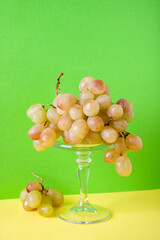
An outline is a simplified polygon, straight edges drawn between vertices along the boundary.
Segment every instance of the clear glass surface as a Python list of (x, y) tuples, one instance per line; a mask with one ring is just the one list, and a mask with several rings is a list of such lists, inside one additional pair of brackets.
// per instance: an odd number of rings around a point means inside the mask
[(64, 143), (62, 138), (61, 138), (56, 141), (56, 142), (53, 146), (53, 147), (65, 150), (70, 150), (75, 151), (78, 157), (76, 161), (77, 161), (78, 165), (77, 169), (79, 181), (80, 193), (79, 202), (76, 204), (67, 205), (60, 208), (57, 213), (58, 217), (65, 221), (73, 223), (86, 224), (95, 223), (107, 220), (111, 215), (110, 210), (101, 206), (92, 204), (89, 203), (87, 193), (88, 187), (88, 183), (90, 171), (90, 167), (89, 165), (92, 160), (89, 157), (92, 151), (105, 150), (106, 150), (110, 147), (103, 144), (89, 144), (85, 144), (71, 145)]

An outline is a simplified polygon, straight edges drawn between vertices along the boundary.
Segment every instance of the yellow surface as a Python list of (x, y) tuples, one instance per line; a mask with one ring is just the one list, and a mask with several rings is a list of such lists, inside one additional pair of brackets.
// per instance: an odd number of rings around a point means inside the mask
[[(0, 200), (0, 240), (77, 240), (142, 240), (160, 240), (160, 190), (150, 190), (148, 191), (139, 191), (115, 193), (91, 194), (89, 196), (90, 202), (110, 208), (112, 212), (112, 218), (109, 220), (101, 223), (86, 225), (82, 225), (65, 222), (56, 217), (48, 218), (43, 218), (36, 212), (25, 212), (19, 199), (11, 200)], [(71, 196), (65, 196), (65, 204), (77, 202), (79, 197), (76, 194)]]

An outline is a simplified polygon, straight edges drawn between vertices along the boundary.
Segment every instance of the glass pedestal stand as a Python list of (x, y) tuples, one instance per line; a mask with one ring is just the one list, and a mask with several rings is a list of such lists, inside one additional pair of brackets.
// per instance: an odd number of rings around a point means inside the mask
[(54, 145), (53, 147), (63, 149), (76, 151), (76, 153), (78, 156), (77, 160), (78, 166), (77, 170), (78, 172), (80, 191), (80, 195), (79, 202), (76, 204), (67, 205), (60, 208), (57, 213), (58, 217), (65, 221), (73, 223), (86, 224), (95, 223), (100, 222), (106, 220), (110, 217), (111, 213), (110, 213), (109, 209), (107, 209), (98, 205), (89, 204), (87, 194), (88, 182), (90, 171), (89, 162), (90, 164), (91, 160), (89, 157), (92, 151), (98, 150), (107, 149), (107, 146), (103, 144), (99, 145), (81, 145), (83, 144), (75, 145), (68, 145), (59, 141), (57, 141)]

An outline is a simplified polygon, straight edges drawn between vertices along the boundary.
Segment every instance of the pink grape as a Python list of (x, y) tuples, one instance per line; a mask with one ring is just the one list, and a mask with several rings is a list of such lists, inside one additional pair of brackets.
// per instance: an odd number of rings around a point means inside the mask
[(76, 98), (73, 94), (61, 94), (59, 98), (57, 100), (57, 107), (61, 109), (62, 110), (69, 111), (70, 108), (75, 104), (76, 104), (77, 99)]
[(28, 193), (34, 190), (41, 191), (42, 190), (42, 186), (38, 181), (34, 180), (30, 182), (27, 184), (27, 185), (26, 189)]
[(44, 125), (41, 124), (37, 124), (35, 125), (28, 131), (28, 135), (32, 140), (36, 140), (40, 139), (40, 136), (42, 132), (45, 128)]
[(138, 136), (133, 134), (129, 134), (126, 138), (126, 144), (128, 148), (132, 150), (137, 151), (141, 150), (143, 145), (141, 138)]
[(132, 113), (127, 113), (123, 116), (123, 120), (124, 118), (128, 123), (132, 121), (134, 118), (134, 112), (130, 112)]
[(130, 158), (128, 158), (125, 156), (122, 156), (118, 157), (115, 163), (115, 168), (118, 174), (122, 176), (126, 177), (130, 175), (132, 171), (132, 165), (129, 159)]
[(56, 107), (56, 110), (58, 114), (64, 116), (69, 114), (69, 111), (62, 110), (58, 107)]
[(133, 113), (133, 106), (131, 102), (130, 102), (126, 99), (121, 99), (117, 101), (117, 104), (122, 106), (124, 114), (124, 115), (129, 113), (129, 115), (132, 111)]
[(123, 137), (119, 137), (114, 143), (114, 148), (116, 152), (121, 153), (122, 153), (127, 150), (127, 145), (126, 147), (125, 139)]
[(127, 122), (125, 120), (121, 120), (113, 121), (113, 120), (109, 123), (109, 127), (110, 126), (119, 132), (121, 132), (125, 131), (125, 130), (127, 127)]
[(101, 80), (95, 80), (91, 82), (90, 83), (88, 87), (88, 90), (94, 94), (100, 94), (104, 93), (105, 89), (106, 89), (106, 87), (105, 83)]
[(51, 188), (46, 189), (47, 191), (47, 195), (51, 197), (49, 198), (51, 198), (53, 207), (58, 207), (62, 205), (64, 200), (64, 198), (62, 194), (59, 190)]
[(87, 119), (87, 123), (90, 129), (95, 132), (98, 132), (102, 130), (104, 126), (104, 122), (103, 119), (98, 116), (92, 116), (94, 117), (90, 117)]
[(62, 135), (63, 139), (64, 142), (68, 144), (70, 143), (69, 140), (69, 131), (63, 131)]
[(57, 126), (60, 130), (65, 131), (67, 131), (71, 128), (73, 121), (69, 115), (65, 115), (67, 116), (61, 116), (58, 121)]
[(116, 149), (109, 149), (105, 152), (104, 157), (104, 161), (107, 163), (113, 163), (117, 160), (116, 159), (121, 155), (114, 150)]
[(57, 127), (58, 126), (50, 122), (48, 125), (48, 127), (52, 128), (52, 130), (53, 128), (56, 134), (56, 138), (58, 139), (62, 134), (62, 131)]
[(75, 137), (73, 133), (72, 134), (72, 130), (71, 128), (68, 132), (68, 139), (69, 143), (75, 145), (76, 144), (80, 144), (82, 140), (79, 138)]
[(109, 123), (110, 119), (108, 115), (107, 116), (107, 111), (105, 110), (100, 110), (98, 114), (98, 116), (102, 118), (104, 122), (104, 124), (105, 124)]
[(51, 128), (47, 127), (49, 128), (47, 128), (44, 130), (43, 131), (40, 138), (41, 141), (43, 146), (46, 147), (50, 147), (55, 143), (56, 139), (56, 135), (55, 131)]

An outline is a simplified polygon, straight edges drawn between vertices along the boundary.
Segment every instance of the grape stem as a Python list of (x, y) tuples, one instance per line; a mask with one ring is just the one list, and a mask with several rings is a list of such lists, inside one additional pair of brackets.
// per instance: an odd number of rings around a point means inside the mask
[(61, 72), (58, 77), (57, 79), (56, 90), (56, 97), (58, 94), (58, 90), (61, 91), (61, 89), (59, 87), (60, 83), (60, 79), (62, 75), (65, 75), (63, 74), (65, 73)]
[(44, 106), (53, 106), (51, 107), (55, 108), (53, 104), (45, 104), (41, 106), (44, 108), (46, 107)]
[(40, 179), (41, 181), (40, 183), (42, 186), (43, 180), (40, 176), (37, 175), (32, 172), (31, 174), (36, 177)]

